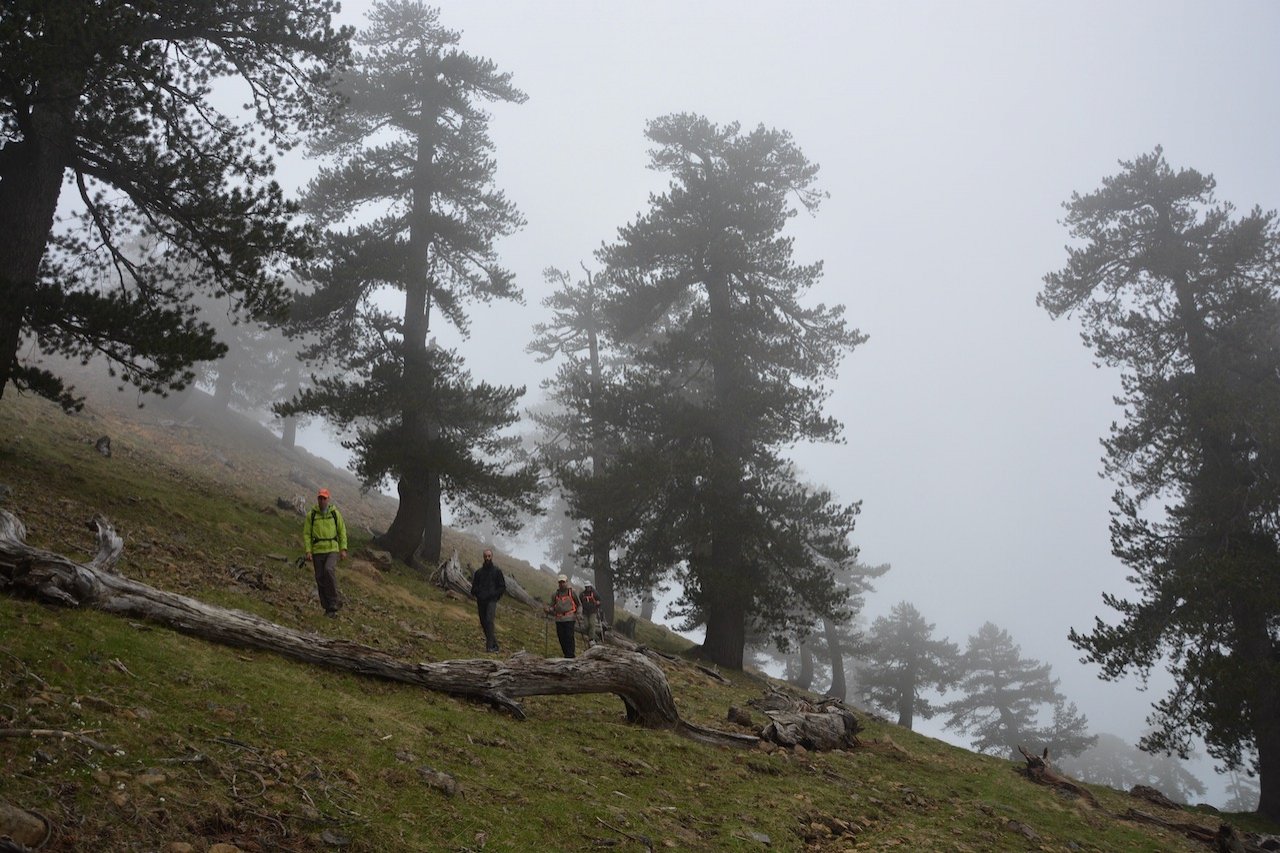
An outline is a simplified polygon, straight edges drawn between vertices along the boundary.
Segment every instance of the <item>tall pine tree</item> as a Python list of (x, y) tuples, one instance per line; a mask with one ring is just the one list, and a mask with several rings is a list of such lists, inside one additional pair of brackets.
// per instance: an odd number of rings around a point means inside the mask
[(1040, 302), (1053, 316), (1078, 315), (1088, 344), (1102, 363), (1121, 369), (1123, 417), (1105, 442), (1104, 470), (1117, 484), (1111, 523), (1112, 546), (1137, 587), (1137, 601), (1108, 594), (1103, 600), (1120, 615), (1117, 625), (1098, 619), (1090, 632), (1071, 632), (1071, 639), (1108, 679), (1165, 664), (1176, 684), (1155, 707), (1153, 731), (1141, 740), (1144, 748), (1186, 754), (1192, 734), (1203, 737), (1209, 753), (1231, 769), (1252, 765), (1261, 781), (1260, 812), (1280, 821), (1280, 333), (1280, 238), (1274, 214), (1256, 209), (1238, 218), (1232, 206), (1215, 200), (1213, 178), (1189, 169), (1173, 170), (1159, 148), (1127, 164), (1093, 193), (1071, 197), (1065, 221), (1074, 240), (1064, 269), (1046, 276)]
[[(468, 302), (521, 298), (510, 273), (498, 264), (494, 242), (524, 224), (514, 206), (493, 185), (495, 165), (482, 102), (521, 102), (526, 97), (491, 63), (458, 50), (459, 34), (439, 25), (437, 11), (411, 0), (376, 3), (358, 40), (356, 68), (338, 82), (348, 106), (315, 145), (314, 152), (334, 159), (308, 187), (306, 206), (328, 229), (329, 252), (311, 273), (321, 292), (311, 301), (330, 310), (315, 320), (317, 331), (329, 339), (329, 355), (353, 377), (320, 379), (280, 412), (311, 412), (352, 428), (356, 471), (367, 487), (394, 479), (400, 500), (396, 517), (380, 544), (406, 562), (440, 559), (443, 497), (466, 519), (476, 511), (513, 525), (519, 511), (536, 509), (534, 468), (518, 459), (519, 439), (504, 432), (518, 417), (517, 402), (525, 390), (473, 382), (458, 353), (435, 348), (429, 341), (433, 312), (464, 333), (469, 332)], [(399, 311), (385, 307), (387, 292), (403, 294)]]
[[(833, 376), (840, 359), (864, 338), (844, 324), (842, 308), (806, 304), (807, 293), (821, 280), (821, 263), (798, 265), (783, 228), (799, 207), (814, 212), (823, 195), (815, 186), (817, 171), (785, 132), (760, 127), (745, 134), (737, 123), (719, 127), (699, 115), (677, 114), (651, 121), (645, 134), (652, 143), (651, 167), (671, 175), (667, 192), (651, 197), (648, 211), (619, 231), (618, 239), (599, 253), (614, 291), (609, 313), (613, 335), (633, 363), (626, 378), (630, 401), (619, 410), (635, 465), (620, 464), (647, 484), (647, 521), (667, 526), (634, 538), (627, 548), (635, 560), (682, 567), (686, 616), (706, 625), (705, 654), (724, 666), (741, 667), (748, 620), (777, 611), (775, 572), (786, 571), (772, 552), (780, 534), (766, 509), (792, 491), (779, 450), (797, 441), (837, 440), (841, 425), (822, 413), (825, 380)], [(825, 596), (824, 590), (805, 588), (800, 594)]]
[[(970, 638), (959, 662), (957, 684), (963, 696), (946, 704), (946, 727), (972, 736), (971, 746), (979, 752), (1018, 758), (1018, 746), (1025, 746), (1035, 752), (1046, 746), (1056, 756), (1077, 755), (1094, 743), (1095, 739), (1087, 733), (1087, 719), (1057, 690), (1058, 680), (1053, 678), (1051, 665), (1021, 656), (1020, 648), (1006, 632), (988, 621)], [(1041, 724), (1041, 716), (1046, 708), (1052, 711), (1051, 723)]]
[(870, 628), (864, 648), (868, 663), (859, 673), (859, 691), (871, 704), (896, 712), (898, 725), (911, 729), (915, 718), (930, 719), (941, 709), (922, 693), (926, 690), (944, 690), (956, 682), (960, 655), (959, 648), (945, 638), (940, 640), (933, 638), (934, 624), (928, 623), (915, 607), (906, 601), (894, 606), (889, 617), (877, 617)]

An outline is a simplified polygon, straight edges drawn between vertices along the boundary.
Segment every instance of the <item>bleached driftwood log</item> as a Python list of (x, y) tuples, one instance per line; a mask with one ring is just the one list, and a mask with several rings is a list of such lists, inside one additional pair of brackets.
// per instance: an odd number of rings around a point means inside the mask
[(612, 693), (622, 698), (628, 719), (646, 727), (668, 729), (703, 743), (742, 747), (755, 746), (758, 738), (704, 728), (680, 719), (663, 670), (642, 654), (600, 646), (575, 659), (549, 659), (520, 653), (506, 660), (476, 659), (420, 663), (404, 662), (370, 646), (287, 628), (247, 612), (209, 605), (196, 599), (151, 587), (120, 575), (115, 568), (124, 544), (109, 523), (99, 516), (90, 525), (97, 532), (97, 553), (85, 564), (25, 544), (26, 529), (12, 513), (0, 509), (0, 587), (6, 592), (61, 606), (92, 608), (115, 615), (145, 619), (193, 636), (231, 646), (261, 649), (302, 661), (493, 703), (524, 719), (518, 699), (525, 696)]

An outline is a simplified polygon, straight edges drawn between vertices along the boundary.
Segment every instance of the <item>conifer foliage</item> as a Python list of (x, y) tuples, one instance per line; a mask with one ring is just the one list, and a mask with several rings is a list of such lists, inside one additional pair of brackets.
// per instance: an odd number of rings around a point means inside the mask
[(895, 606), (888, 617), (877, 617), (870, 628), (864, 646), (868, 663), (859, 673), (859, 689), (871, 704), (896, 712), (899, 725), (912, 729), (916, 717), (929, 720), (941, 709), (923, 693), (927, 690), (943, 690), (955, 683), (960, 655), (958, 647), (946, 639), (933, 638), (934, 624), (927, 622), (912, 604), (903, 601)]
[[(1096, 741), (1087, 731), (1087, 719), (1057, 690), (1058, 680), (1053, 678), (1051, 665), (1021, 656), (1020, 648), (1007, 632), (988, 621), (969, 640), (959, 663), (957, 685), (962, 697), (946, 704), (944, 709), (948, 715), (946, 727), (972, 736), (971, 745), (980, 752), (1017, 758), (1019, 744), (1037, 752), (1046, 746), (1054, 756), (1077, 755)], [(1044, 710), (1052, 710), (1051, 722), (1044, 724), (1041, 718)]]
[(612, 335), (629, 362), (625, 392), (614, 418), (628, 429), (626, 450), (613, 469), (620, 482), (642, 485), (641, 511), (625, 544), (631, 566), (680, 567), (685, 618), (706, 625), (705, 654), (724, 666), (741, 667), (749, 618), (781, 623), (796, 612), (786, 602), (800, 600), (823, 613), (834, 588), (828, 568), (795, 544), (809, 525), (792, 523), (808, 512), (827, 516), (815, 526), (848, 532), (855, 509), (836, 505), (825, 492), (801, 488), (778, 453), (791, 442), (838, 440), (840, 424), (822, 413), (825, 385), (844, 355), (864, 339), (843, 321), (843, 308), (807, 302), (821, 278), (822, 264), (797, 264), (783, 226), (800, 210), (815, 211), (824, 194), (815, 187), (817, 170), (785, 132), (760, 127), (744, 133), (738, 124), (719, 126), (700, 116), (678, 113), (650, 121), (651, 167), (671, 176), (669, 187), (599, 255), (613, 291), (608, 312)]
[(483, 102), (522, 102), (525, 97), (493, 63), (458, 50), (459, 34), (440, 25), (436, 10), (419, 3), (396, 0), (375, 4), (359, 37), (355, 67), (336, 82), (347, 106), (312, 148), (332, 161), (307, 188), (306, 207), (326, 228), (327, 251), (309, 273), (318, 290), (305, 302), (312, 330), (326, 343), (323, 354), (343, 371), (317, 382), (278, 411), (320, 414), (354, 434), (343, 443), (355, 453), (355, 470), (367, 487), (395, 480), (400, 500), (398, 512), (381, 545), (406, 562), (439, 560), (442, 529), (441, 498), (449, 500), (463, 525), (477, 512), (513, 525), (518, 512), (536, 508), (534, 468), (518, 460), (519, 440), (503, 431), (518, 419), (517, 403), (525, 390), (473, 381), (460, 354), (429, 342), (433, 316), (469, 333), (468, 303), (521, 298), (510, 273), (498, 264), (494, 242), (524, 224), (514, 205), (492, 186), (495, 168)]
[(1203, 737), (1209, 753), (1231, 769), (1249, 765), (1261, 776), (1260, 812), (1280, 820), (1280, 463), (1280, 238), (1274, 214), (1255, 209), (1243, 215), (1216, 199), (1214, 178), (1189, 169), (1173, 170), (1159, 148), (1128, 163), (1094, 192), (1070, 198), (1065, 221), (1074, 240), (1065, 268), (1046, 276), (1040, 302), (1052, 316), (1078, 315), (1088, 344), (1103, 363), (1121, 369), (1124, 416), (1105, 441), (1104, 472), (1117, 483), (1111, 525), (1113, 552), (1126, 566), (1138, 594), (1136, 601), (1108, 593), (1102, 598), (1120, 616), (1116, 625), (1097, 619), (1091, 631), (1072, 631), (1071, 639), (1108, 679), (1165, 664), (1176, 684), (1155, 707), (1154, 730), (1142, 739), (1143, 748), (1186, 753), (1192, 735)]
[[(332, 28), (335, 0), (201, 0), (192, 3), (145, 0), (8, 0), (0, 5), (0, 306), (0, 395), (8, 385), (37, 392), (72, 408), (79, 402), (56, 374), (29, 358), (32, 349), (84, 359), (103, 354), (122, 377), (149, 392), (181, 387), (191, 380), (193, 361), (217, 358), (226, 349), (186, 302), (192, 291), (225, 297), (230, 310), (248, 316), (278, 315), (284, 305), (284, 270), (310, 247), (273, 175), (272, 149), (287, 146), (296, 132), (323, 116), (326, 76), (344, 60), (348, 33)], [(221, 111), (211, 96), (216, 83), (231, 80), (254, 108), (245, 116)], [(70, 190), (65, 226), (54, 226), (64, 180)], [(136, 241), (145, 251), (125, 250)]]

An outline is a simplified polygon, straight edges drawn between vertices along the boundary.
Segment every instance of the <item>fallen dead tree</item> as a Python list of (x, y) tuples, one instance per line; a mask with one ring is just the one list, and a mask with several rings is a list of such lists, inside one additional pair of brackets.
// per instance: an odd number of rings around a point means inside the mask
[(526, 716), (517, 699), (528, 696), (612, 693), (622, 698), (628, 719), (646, 727), (671, 730), (702, 743), (738, 747), (755, 747), (759, 738), (701, 727), (680, 719), (664, 671), (644, 654), (600, 646), (575, 659), (546, 659), (522, 652), (506, 660), (474, 659), (421, 663), (404, 662), (370, 646), (287, 628), (247, 612), (210, 605), (193, 598), (155, 588), (120, 575), (115, 568), (124, 544), (108, 521), (98, 516), (89, 526), (97, 532), (97, 553), (85, 564), (27, 545), (25, 526), (11, 513), (0, 509), (0, 589), (53, 605), (90, 608), (120, 616), (150, 620), (185, 634), (226, 645), (268, 651), (297, 660), (491, 703), (522, 719)]

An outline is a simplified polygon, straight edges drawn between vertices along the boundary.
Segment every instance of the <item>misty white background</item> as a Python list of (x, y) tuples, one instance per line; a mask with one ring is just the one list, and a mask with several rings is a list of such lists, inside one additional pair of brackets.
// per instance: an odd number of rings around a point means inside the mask
[[(449, 0), (440, 4), (442, 24), (462, 32), (462, 50), (494, 60), (529, 96), (527, 103), (492, 108), (498, 186), (519, 205), (529, 225), (498, 248), (525, 292), (525, 305), (474, 305), (472, 335), (462, 340), (434, 321), (433, 335), (459, 348), (477, 380), (528, 385), (531, 405), (548, 370), (523, 352), (548, 290), (540, 273), (548, 264), (574, 270), (647, 206), (647, 193), (665, 189), (665, 177), (646, 170), (645, 121), (684, 110), (724, 123), (785, 128), (820, 170), (818, 182), (831, 195), (816, 215), (792, 220), (797, 262), (825, 261), (825, 279), (812, 299), (845, 304), (848, 321), (871, 337), (843, 363), (827, 409), (844, 422), (845, 444), (792, 450), (808, 477), (864, 507), (855, 537), (864, 563), (893, 565), (867, 600), (867, 622), (905, 599), (959, 646), (987, 620), (1009, 631), (1026, 656), (1052, 662), (1062, 690), (1088, 716), (1091, 728), (1136, 740), (1166, 677), (1141, 694), (1136, 682), (1102, 683), (1065, 638), (1070, 627), (1087, 629), (1103, 611), (1101, 593), (1126, 593), (1125, 568), (1110, 555), (1107, 525), (1112, 486), (1099, 478), (1100, 440), (1116, 417), (1117, 376), (1096, 368), (1073, 320), (1052, 321), (1034, 302), (1044, 274), (1065, 264), (1061, 203), (1074, 191), (1089, 193), (1125, 161), (1163, 144), (1169, 164), (1215, 174), (1220, 199), (1271, 210), (1280, 198), (1280, 2), (654, 2)], [(312, 428), (302, 441), (341, 464), (345, 455), (322, 431)], [(280, 177), (289, 186), (304, 183), (309, 167), (292, 156)], [(1191, 766), (1220, 804), (1221, 786), (1204, 760)], [(346, 2), (343, 19), (359, 26), (368, 2)], [(917, 721), (917, 729), (965, 744), (935, 721)]]

